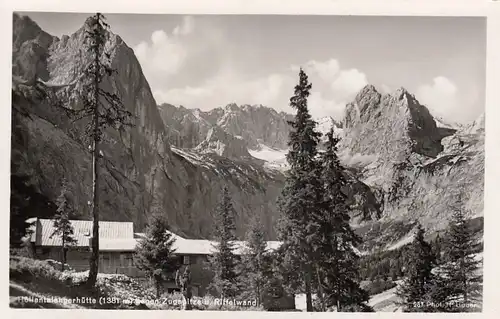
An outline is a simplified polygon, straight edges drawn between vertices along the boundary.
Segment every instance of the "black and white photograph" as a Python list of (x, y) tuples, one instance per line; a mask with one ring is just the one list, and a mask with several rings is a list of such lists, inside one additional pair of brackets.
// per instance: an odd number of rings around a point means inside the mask
[(215, 311), (332, 312), (483, 312), (483, 229), (485, 182), (485, 120), (487, 56), (487, 19), (483, 16), (418, 16), (275, 14), (155, 14), (98, 12), (17, 11), (12, 13), (10, 177), (9, 308)]

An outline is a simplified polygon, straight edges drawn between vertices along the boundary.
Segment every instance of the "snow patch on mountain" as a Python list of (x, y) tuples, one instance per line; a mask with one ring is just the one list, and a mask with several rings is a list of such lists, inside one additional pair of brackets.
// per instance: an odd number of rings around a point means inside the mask
[(465, 128), (464, 131), (469, 134), (478, 134), (485, 131), (485, 113), (482, 113), (476, 120)]
[(172, 152), (184, 158), (188, 161), (194, 165), (195, 165), (207, 168), (216, 168), (215, 164), (210, 161), (208, 157), (202, 155), (195, 152), (192, 152), (177, 148), (178, 147), (171, 146), (171, 148)]
[(332, 126), (334, 130), (334, 134), (338, 137), (341, 137), (343, 133), (342, 125), (331, 117), (330, 116), (326, 116), (316, 120), (317, 124), (316, 128), (318, 132), (322, 133), (323, 137), (324, 136), (331, 130)]
[(445, 128), (450, 129), (459, 130), (464, 128), (464, 125), (459, 123), (450, 122), (446, 120), (441, 117), (434, 117), (434, 120), (438, 128)]
[(395, 250), (401, 247), (411, 243), (414, 239), (414, 235), (413, 234), (409, 234), (409, 235), (403, 238), (386, 249), (389, 250)]
[(286, 159), (286, 155), (288, 151), (287, 149), (275, 149), (267, 146), (263, 144), (259, 144), (259, 150), (249, 150), (250, 155), (258, 159), (264, 160), (266, 163), (263, 165), (272, 169), (276, 169), (282, 171), (287, 170), (289, 166)]

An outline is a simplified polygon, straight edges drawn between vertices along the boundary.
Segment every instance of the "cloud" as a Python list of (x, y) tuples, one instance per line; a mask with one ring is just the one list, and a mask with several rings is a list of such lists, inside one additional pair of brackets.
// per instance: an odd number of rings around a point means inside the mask
[[(158, 91), (154, 93), (158, 103), (166, 102), (176, 105), (182, 105), (189, 108), (199, 108), (203, 110), (207, 110), (225, 105), (229, 103), (246, 104), (261, 104), (274, 108), (279, 111), (283, 111), (291, 113), (295, 111), (289, 105), (289, 99), (298, 80), (297, 75), (300, 66), (291, 66), (289, 69), (256, 78), (248, 78), (238, 73), (235, 69), (228, 66), (220, 70), (216, 75), (202, 83), (198, 87), (188, 86), (162, 91)], [(311, 61), (304, 63), (304, 69), (308, 74), (313, 86), (308, 102), (310, 113), (315, 118), (320, 118), (326, 116), (331, 116), (339, 120), (343, 119), (345, 105), (352, 100), (357, 93), (367, 82), (367, 78), (364, 73), (356, 69), (341, 70), (339, 63), (334, 58), (326, 61)]]
[(147, 78), (154, 82), (160, 77), (176, 74), (180, 71), (185, 64), (188, 54), (188, 49), (183, 41), (183, 37), (192, 33), (195, 25), (193, 17), (187, 16), (183, 18), (181, 24), (175, 27), (170, 35), (165, 30), (157, 30), (152, 33), (149, 41), (143, 41), (133, 48)]
[[(331, 116), (338, 120), (342, 119), (345, 107), (348, 102), (353, 100), (355, 96), (368, 82), (366, 74), (357, 69), (342, 69), (338, 60), (332, 58), (324, 61), (311, 60), (303, 64), (303, 69), (308, 75), (313, 85), (313, 92), (311, 94), (309, 102), (309, 108), (312, 115), (317, 118), (325, 116)], [(297, 72), (300, 67), (296, 65), (292, 65), (291, 70)]]
[(176, 105), (182, 105), (186, 107), (193, 107), (194, 105), (198, 105), (199, 101), (202, 101), (212, 96), (213, 92), (209, 88), (193, 87), (188, 86), (184, 88), (175, 88), (165, 92), (160, 90), (161, 91), (154, 91), (153, 94), (155, 99), (157, 103), (170, 103)]
[(176, 88), (165, 91), (157, 91), (153, 93), (158, 103), (164, 102), (191, 108), (199, 108), (203, 110), (207, 110), (217, 107), (223, 106), (230, 103), (245, 104), (260, 104), (276, 108), (276, 109), (289, 111), (288, 103), (283, 103), (283, 93), (289, 91), (293, 86), (293, 79), (286, 75), (274, 73), (268, 76), (254, 79), (246, 79), (235, 73), (229, 70), (221, 72), (198, 87), (187, 86), (182, 88)]
[[(328, 83), (332, 83), (338, 76), (340, 69), (339, 62), (335, 59), (331, 59), (326, 61), (322, 62), (321, 61), (311, 60), (305, 63), (303, 67), (304, 71), (309, 74), (314, 74), (318, 75), (321, 80)], [(291, 67), (292, 71), (298, 72), (301, 66), (293, 65)]]
[(337, 101), (334, 99), (328, 99), (323, 96), (321, 92), (317, 91), (313, 91), (310, 96), (308, 100), (308, 106), (310, 111), (314, 118), (321, 118), (326, 116), (330, 116), (334, 118), (339, 120), (343, 118), (346, 103)]
[[(418, 76), (402, 84), (397, 76), (397, 69), (386, 73), (382, 76), (368, 75), (357, 65), (348, 65), (332, 56), (319, 59), (313, 57), (314, 51), (308, 50), (312, 58), (302, 60), (288, 61), (286, 54), (282, 58), (277, 54), (264, 55), (271, 49), (271, 44), (264, 41), (258, 44), (242, 37), (232, 28), (227, 28), (217, 19), (207, 19), (196, 16), (174, 17), (178, 22), (167, 29), (162, 25), (134, 48), (148, 82), (158, 103), (164, 102), (187, 107), (207, 110), (234, 102), (238, 104), (263, 104), (281, 111), (296, 112), (289, 107), (289, 100), (298, 81), (298, 70), (301, 66), (307, 73), (312, 84), (312, 91), (309, 101), (309, 109), (314, 118), (331, 116), (338, 120), (342, 120), (345, 107), (368, 82), (373, 80), (382, 93), (390, 93), (399, 85), (404, 85), (413, 91), (418, 99), (430, 109), (433, 114), (444, 117), (453, 117), (458, 121), (477, 117), (479, 110), (468, 107), (481, 102), (481, 90), (475, 88), (470, 84), (461, 91), (448, 77), (440, 76), (429, 79), (429, 83), (418, 83)], [(293, 54), (290, 58), (298, 58), (302, 54)], [(262, 48), (268, 51), (262, 52)]]
[(389, 94), (393, 92), (393, 89), (389, 86), (385, 84), (382, 84), (380, 87), (380, 93), (385, 94)]
[(148, 78), (154, 78), (156, 72), (161, 72), (166, 75), (176, 74), (183, 66), (187, 53), (181, 43), (170, 37), (162, 30), (157, 30), (152, 33), (151, 38), (151, 44), (144, 42), (142, 42), (135, 47), (134, 51), (145, 73)]
[(368, 84), (367, 77), (365, 74), (356, 69), (346, 70), (340, 71), (338, 76), (334, 82), (332, 83), (332, 87), (335, 92), (339, 92), (347, 97), (348, 96), (352, 96), (358, 93), (364, 86)]
[(367, 82), (367, 76), (358, 69), (342, 69), (338, 59), (312, 60), (280, 70), (272, 70), (267, 74), (252, 75), (241, 69), (241, 65), (235, 64), (240, 57), (235, 55), (229, 35), (216, 25), (203, 20), (187, 16), (182, 19), (179, 24), (170, 30), (157, 30), (152, 33), (149, 40), (140, 43), (133, 49), (150, 84), (157, 103), (167, 103), (206, 110), (232, 103), (243, 104), (260, 104), (291, 113), (296, 112), (289, 105), (289, 100), (298, 81), (298, 69), (302, 66), (308, 75), (313, 87), (309, 100), (309, 109), (314, 118), (332, 116), (338, 120), (342, 119), (345, 106)]
[[(210, 21), (186, 16), (179, 20), (178, 24), (170, 29), (160, 29), (152, 32), (149, 39), (141, 42), (133, 48), (142, 68), (143, 72), (155, 95), (161, 100), (168, 90), (176, 97), (187, 96), (193, 94), (199, 97), (193, 89), (198, 87), (219, 72), (221, 68), (225, 68), (232, 63), (231, 56), (230, 43), (225, 32)], [(188, 104), (189, 100), (181, 104)]]
[(448, 120), (459, 122), (467, 121), (470, 117), (470, 108), (463, 107), (458, 98), (458, 89), (455, 83), (454, 83), (449, 79), (443, 76), (436, 76), (433, 80), (431, 84), (426, 84), (419, 87), (416, 92), (416, 97), (421, 103), (425, 105), (434, 116), (442, 117)]
[(179, 26), (176, 26), (173, 31), (173, 35), (177, 35), (175, 36), (182, 35), (186, 35), (192, 33), (194, 29), (194, 21), (193, 17), (189, 16), (185, 16), (183, 19), (183, 23)]

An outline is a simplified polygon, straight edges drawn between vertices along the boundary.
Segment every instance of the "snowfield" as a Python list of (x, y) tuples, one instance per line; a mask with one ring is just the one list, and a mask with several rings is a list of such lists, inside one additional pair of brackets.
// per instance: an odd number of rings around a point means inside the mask
[(286, 155), (288, 150), (284, 149), (280, 150), (271, 148), (263, 144), (260, 144), (259, 150), (249, 150), (250, 155), (258, 159), (266, 161), (265, 166), (269, 168), (278, 170), (283, 171), (288, 169), (288, 164), (286, 159)]
[(334, 128), (334, 134), (340, 138), (343, 134), (343, 129), (338, 127), (338, 126), (333, 118), (329, 116), (327, 116), (322, 118), (316, 119), (317, 124), (316, 129), (321, 133), (322, 133), (323, 137), (329, 132), (332, 127)]
[(408, 236), (407, 236), (404, 238), (395, 243), (388, 248), (386, 249), (389, 250), (395, 250), (401, 247), (411, 243), (414, 239), (414, 235), (412, 234)]
[[(270, 169), (277, 170), (282, 172), (288, 170), (289, 166), (286, 159), (286, 155), (289, 149), (278, 149), (272, 148), (262, 143), (259, 143), (259, 147), (256, 149), (250, 149), (248, 150), (251, 156), (266, 162), (264, 166)], [(325, 134), (330, 131), (330, 129), (333, 125), (335, 134), (338, 136), (342, 136), (344, 130), (340, 129), (333, 118), (327, 116), (316, 120), (318, 124), (317, 125), (316, 129), (323, 134), (323, 138), (325, 138)]]
[(177, 148), (173, 146), (171, 146), (171, 150), (178, 155), (183, 157), (188, 161), (195, 165), (203, 166), (204, 167), (210, 169), (215, 168), (215, 166), (213, 163), (209, 162), (209, 159), (194, 152), (191, 152)]

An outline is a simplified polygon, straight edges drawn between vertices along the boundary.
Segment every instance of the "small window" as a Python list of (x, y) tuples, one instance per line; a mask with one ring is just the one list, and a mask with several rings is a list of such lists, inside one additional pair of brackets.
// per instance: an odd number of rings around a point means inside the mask
[(190, 256), (183, 256), (183, 264), (186, 265), (190, 264)]

